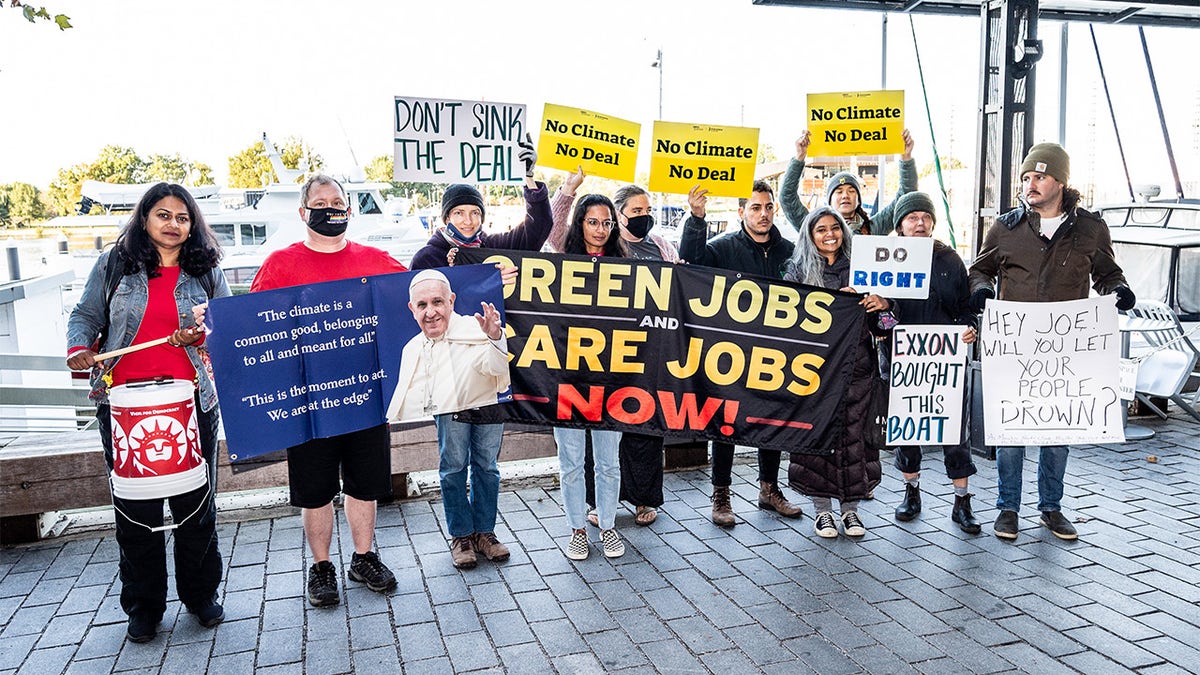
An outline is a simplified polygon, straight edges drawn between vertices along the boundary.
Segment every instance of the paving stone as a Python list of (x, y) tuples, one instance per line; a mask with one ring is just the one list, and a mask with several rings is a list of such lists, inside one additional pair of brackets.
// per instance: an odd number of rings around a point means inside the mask
[(795, 658), (794, 654), (783, 645), (783, 641), (759, 625), (750, 625), (730, 628), (723, 631), (742, 656), (752, 661), (757, 668), (768, 664), (789, 661)]
[(563, 604), (562, 608), (567, 617), (575, 626), (581, 634), (604, 631), (617, 627), (615, 622), (610, 614), (606, 612), (598, 600), (579, 600)]
[(332, 638), (324, 639), (314, 639), (310, 636), (305, 645), (305, 656), (304, 667), (307, 672), (332, 673), (344, 673), (351, 672), (352, 666), (348, 645), (344, 640)]
[(264, 667), (285, 664), (300, 664), (302, 658), (303, 640), (303, 632), (302, 627), (296, 626), (276, 630), (264, 631), (260, 636), (257, 651), (257, 657), (256, 668), (260, 669)]
[(998, 623), (1006, 629), (1037, 649), (1054, 657), (1060, 657), (1083, 650), (1083, 646), (1068, 637), (1068, 633), (1049, 626), (1028, 616), (1019, 616), (999, 620)]
[(365, 650), (386, 645), (394, 646), (396, 641), (391, 618), (385, 613), (350, 618), (349, 626), (351, 643), (354, 651)]
[(1101, 628), (1093, 626), (1080, 628), (1066, 631), (1066, 635), (1128, 668), (1134, 669), (1154, 664), (1160, 662), (1162, 658), (1138, 646), (1118, 638), (1111, 633)]
[(13, 670), (20, 666), (33, 648), (40, 636), (36, 634), (0, 637), (0, 670)]
[(56, 613), (60, 616), (79, 613), (91, 613), (98, 609), (106, 594), (106, 588), (102, 586), (73, 587), (58, 608)]
[(1009, 598), (1008, 603), (1020, 610), (1027, 616), (1036, 617), (1041, 621), (1060, 630), (1080, 627), (1088, 625), (1090, 621), (1073, 612), (1060, 607), (1038, 595), (1031, 594)]
[[(116, 655), (92, 659), (82, 660), (76, 655), (72, 659), (65, 672), (64, 675), (107, 675), (112, 672), (116, 662)], [(167, 673), (166, 669), (161, 671), (161, 673)]]
[(530, 627), (536, 636), (541, 646), (552, 659), (556, 657), (584, 652), (588, 649), (579, 632), (566, 618), (531, 623)]
[(443, 635), (450, 636), (466, 633), (481, 631), (482, 625), (473, 603), (469, 602), (456, 602), (435, 606), (434, 611), (437, 618), (437, 623)]
[(566, 616), (563, 607), (564, 603), (558, 599), (549, 591), (534, 591), (530, 592), (515, 594), (514, 597), (527, 621), (532, 622), (562, 618)]
[(397, 626), (396, 631), (402, 661), (407, 669), (411, 663), (427, 659), (442, 657), (446, 655), (445, 647), (436, 623), (432, 622), (418, 624)]
[(813, 613), (804, 615), (804, 621), (827, 639), (835, 643), (841, 648), (848, 651), (858, 647), (863, 647), (875, 644), (875, 639), (834, 611)]
[(1137, 642), (1153, 637), (1157, 637), (1162, 634), (1155, 629), (1099, 603), (1072, 608), (1072, 612), (1095, 625), (1123, 638), (1121, 639)]
[(690, 650), (696, 654), (727, 649), (733, 646), (716, 627), (705, 619), (700, 617), (687, 617), (668, 621), (669, 627)]
[(494, 644), (499, 647), (508, 646), (530, 642), (534, 640), (534, 636), (519, 610), (508, 611), (485, 614), (483, 618), (485, 627)]
[(75, 650), (75, 646), (68, 645), (42, 649), (36, 649), (31, 652), (17, 671), (18, 675), (40, 675), (44, 673), (51, 673), (64, 672)]
[(652, 664), (636, 646), (626, 633), (618, 629), (584, 634), (584, 639), (606, 671), (610, 671)]
[(161, 672), (170, 673), (178, 673), (197, 672), (197, 664), (209, 664), (213, 646), (212, 642), (192, 642), (185, 644), (172, 644), (165, 654)]
[(57, 605), (39, 605), (30, 607), (23, 607), (18, 610), (0, 635), (5, 638), (22, 635), (39, 634), (43, 633), (54, 616), (57, 609)]
[(887, 614), (894, 620), (918, 635), (926, 635), (944, 632), (951, 630), (949, 626), (919, 605), (907, 599), (878, 603), (877, 608)]
[(73, 579), (50, 579), (42, 578), (29, 591), (22, 604), (24, 608), (50, 604), (57, 605), (62, 602), (73, 587)]
[(845, 652), (819, 635), (810, 635), (790, 639), (784, 642), (784, 646), (792, 652), (814, 670), (820, 673), (835, 675), (842, 673), (856, 673), (860, 671), (859, 666), (850, 659)]
[(447, 640), (448, 655), (455, 671), (462, 672), (497, 666), (501, 664), (497, 654), (483, 631), (478, 631), (454, 636)]
[(944, 655), (942, 651), (898, 622), (890, 621), (883, 623), (866, 626), (861, 629), (871, 636), (880, 644), (908, 663), (916, 663), (938, 658)]
[(1082, 673), (1101, 673), (1119, 675), (1135, 672), (1121, 666), (1103, 655), (1092, 651), (1064, 656), (1062, 662), (1067, 665)]
[(37, 649), (67, 645), (78, 645), (82, 640), (90, 625), (90, 614), (73, 614), (65, 616), (59, 616), (52, 619), (37, 644)]
[(961, 668), (977, 673), (988, 673), (1001, 672), (1013, 669), (1020, 664), (1013, 664), (994, 653), (987, 647), (956, 631), (925, 636), (925, 640), (948, 656), (959, 664)]
[(400, 595), (393, 595), (388, 599), (392, 609), (392, 616), (396, 625), (410, 625), (434, 621), (435, 617), (431, 603), (423, 592)]
[(535, 642), (525, 643), (501, 647), (497, 650), (503, 666), (509, 675), (539, 675), (543, 673), (551, 672), (550, 662)]

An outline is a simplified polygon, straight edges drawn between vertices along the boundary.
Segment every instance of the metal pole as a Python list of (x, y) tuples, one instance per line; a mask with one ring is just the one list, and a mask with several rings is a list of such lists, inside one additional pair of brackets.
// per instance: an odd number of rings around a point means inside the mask
[(1060, 146), (1066, 147), (1067, 97), (1067, 82), (1068, 38), (1069, 23), (1064, 21), (1061, 26), (1061, 45), (1059, 83), (1059, 99), (1060, 103), (1059, 116), (1058, 142)]
[(1126, 180), (1131, 203), (1136, 200), (1130, 176), (1119, 129), (1117, 123), (1105, 72), (1093, 27), (1089, 25), (1092, 40), (1096, 56), (1100, 76), (1112, 122), (1117, 145)]
[(1155, 77), (1143, 27), (1139, 25), (1138, 29), (1151, 85), (1162, 130), (1169, 162), (1175, 183), (1176, 197), (1179, 201), (1184, 199), (1184, 193), (1173, 151)]
[[(881, 22), (881, 89), (887, 90), (887, 43), (888, 13), (883, 11)], [(885, 183), (886, 167), (887, 157), (884, 155), (880, 155), (878, 161), (878, 196), (876, 201), (882, 208)]]

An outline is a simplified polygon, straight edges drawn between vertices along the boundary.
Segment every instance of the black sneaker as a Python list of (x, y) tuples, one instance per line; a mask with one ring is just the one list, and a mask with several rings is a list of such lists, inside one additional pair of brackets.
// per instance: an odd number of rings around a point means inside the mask
[(382, 562), (375, 551), (369, 551), (364, 554), (353, 553), (348, 575), (352, 581), (364, 583), (373, 591), (382, 593), (392, 589), (396, 586), (396, 580), (393, 574)]
[(205, 628), (212, 628), (218, 625), (224, 620), (225, 616), (222, 605), (214, 601), (203, 607), (189, 607), (188, 612), (196, 616), (197, 621)]
[(321, 561), (311, 566), (308, 575), (308, 599), (311, 605), (318, 607), (332, 606), (337, 605), (340, 601), (337, 585), (337, 574), (335, 566), (329, 561)]
[(1019, 526), (1017, 512), (1009, 510), (1001, 510), (994, 523), (994, 535), (1003, 539), (1013, 540), (1017, 539)]
[(158, 625), (161, 619), (141, 614), (134, 614), (129, 617), (127, 632), (127, 637), (130, 642), (139, 643), (144, 643), (148, 642), (156, 637)]
[(1057, 537), (1066, 540), (1074, 540), (1078, 537), (1076, 529), (1060, 511), (1044, 511), (1041, 514), (1040, 523), (1045, 526)]

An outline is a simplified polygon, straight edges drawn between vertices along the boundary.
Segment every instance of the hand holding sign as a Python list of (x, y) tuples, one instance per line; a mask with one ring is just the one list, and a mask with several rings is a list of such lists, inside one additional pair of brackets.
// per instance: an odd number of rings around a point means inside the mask
[(803, 133), (801, 137), (797, 139), (795, 143), (796, 151), (796, 159), (800, 162), (805, 162), (809, 146), (811, 142), (811, 135), (810, 131), (806, 129)]
[(912, 153), (915, 143), (909, 130), (905, 129), (902, 134), (902, 138), (904, 143), (904, 150), (901, 156), (902, 160), (912, 160)]
[(532, 179), (538, 155), (536, 149), (534, 148), (530, 134), (526, 133), (524, 141), (517, 140), (520, 148), (518, 155), (518, 159), (524, 164), (526, 179)]
[(576, 194), (578, 189), (582, 184), (586, 176), (582, 165), (579, 165), (576, 172), (568, 174), (563, 185), (564, 192), (572, 196)]
[(688, 202), (690, 211), (692, 215), (703, 220), (706, 214), (706, 207), (708, 190), (703, 188), (698, 184), (688, 192)]

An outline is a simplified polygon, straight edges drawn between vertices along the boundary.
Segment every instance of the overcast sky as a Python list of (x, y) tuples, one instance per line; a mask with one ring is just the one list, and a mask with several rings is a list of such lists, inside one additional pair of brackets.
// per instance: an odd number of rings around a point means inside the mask
[[(0, 182), (23, 181), (46, 187), (59, 168), (91, 160), (106, 143), (131, 146), (141, 155), (176, 152), (212, 166), (219, 181), (227, 174), (227, 158), (269, 133), (275, 141), (297, 134), (314, 146), (334, 173), (352, 170), (351, 147), (360, 165), (391, 150), (391, 104), (393, 95), (525, 102), (535, 124), (545, 101), (586, 108), (641, 122), (646, 132), (658, 114), (659, 71), (650, 67), (660, 46), (664, 50), (663, 118), (672, 121), (754, 126), (781, 158), (790, 154), (793, 140), (804, 127), (805, 94), (881, 88), (881, 16), (876, 13), (753, 6), (749, 0), (457, 1), (422, 2), (298, 0), (126, 1), (44, 0), (51, 10), (68, 14), (75, 27), (63, 33), (47, 22), (28, 24), (13, 9), (0, 9), (0, 86), (5, 104), (0, 133)], [(979, 60), (979, 20), (915, 16), (940, 150), (970, 162), (974, 156)], [(1160, 182), (1169, 193), (1170, 176), (1135, 26), (1097, 28), (1135, 182)], [(1121, 193), (1123, 178), (1086, 25), (1073, 24), (1070, 33), (1069, 122), (1066, 140), (1076, 184), (1096, 170)], [(1178, 161), (1185, 181), (1200, 182), (1200, 79), (1195, 76), (1197, 30), (1150, 28), (1146, 29)], [(907, 124), (918, 138), (917, 157), (922, 164), (932, 156), (907, 16), (892, 14), (889, 19), (887, 88), (907, 90)], [(1038, 80), (1037, 140), (1058, 140), (1060, 24), (1043, 21), (1040, 32), (1047, 45)]]

